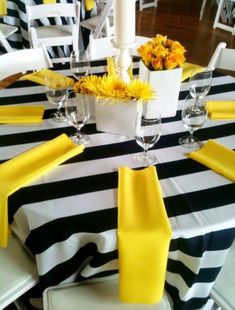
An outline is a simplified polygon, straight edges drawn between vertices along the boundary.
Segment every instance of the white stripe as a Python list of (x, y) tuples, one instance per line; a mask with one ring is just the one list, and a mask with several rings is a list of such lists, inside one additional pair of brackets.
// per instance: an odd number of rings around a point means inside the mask
[(174, 251), (170, 251), (168, 257), (173, 260), (177, 261), (181, 261), (189, 269), (196, 274), (198, 274), (201, 268), (214, 268), (221, 267), (223, 264), (226, 256), (228, 252), (228, 249), (225, 250), (211, 251), (205, 251), (202, 256), (203, 257), (196, 257), (188, 255), (179, 250)]
[(179, 274), (170, 273), (168, 270), (166, 273), (166, 282), (179, 290), (179, 295), (181, 300), (186, 302), (192, 298), (206, 298), (209, 294), (212, 287), (213, 283), (195, 283), (190, 289), (185, 282)]
[[(74, 256), (78, 251), (81, 248), (90, 242), (95, 243), (97, 247), (99, 253), (107, 253), (113, 251), (117, 249), (116, 236), (116, 230), (110, 230), (100, 233), (80, 233), (74, 234), (64, 241), (54, 244), (40, 255), (40, 254), (36, 255), (38, 271), (39, 271), (39, 275), (43, 275), (49, 271), (55, 266), (61, 263), (65, 262)], [(103, 268), (105, 265), (100, 267)], [(51, 259), (53, 256), (53, 260)]]

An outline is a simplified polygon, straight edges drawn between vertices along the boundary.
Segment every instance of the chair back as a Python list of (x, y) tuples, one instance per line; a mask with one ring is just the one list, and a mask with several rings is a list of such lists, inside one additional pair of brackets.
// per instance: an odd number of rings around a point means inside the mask
[[(78, 1), (75, 3), (61, 3), (49, 4), (31, 5), (26, 5), (26, 9), (28, 30), (31, 47), (37, 47), (40, 43), (45, 45), (47, 47), (72, 45), (73, 50), (78, 50), (79, 46), (79, 40), (80, 6), (80, 2)], [(58, 58), (52, 59), (52, 62), (59, 62), (68, 61), (69, 58), (60, 57)], [(56, 25), (51, 25), (48, 20), (48, 18), (54, 18)], [(36, 22), (40, 20), (43, 25), (39, 27)], [(63, 23), (63, 19), (66, 19), (66, 24)]]
[(212, 71), (213, 70), (216, 68), (220, 69), (227, 70), (235, 71), (235, 49), (226, 48), (226, 43), (224, 42), (220, 42), (215, 50), (215, 51), (212, 56), (210, 62), (209, 60), (208, 69), (209, 67)]
[(14, 234), (11, 233), (8, 247), (0, 249), (0, 280), (0, 309), (4, 309), (6, 307), (30, 289), (37, 284), (38, 280), (37, 270), (36, 263), (30, 255), (26, 251), (20, 243), (20, 241), (16, 238)]
[(43, 309), (46, 310), (65, 310), (63, 309), (76, 310), (92, 309), (99, 310), (152, 310), (170, 310), (172, 309), (166, 292), (164, 292), (162, 300), (157, 304), (148, 305), (142, 304), (123, 303), (119, 300), (118, 293), (118, 279), (113, 277), (106, 277), (108, 279), (87, 281), (86, 283), (82, 284), (77, 283), (65, 284), (47, 288), (43, 294)]
[(5, 79), (5, 78), (18, 73), (23, 72), (30, 70), (35, 70), (52, 67), (51, 61), (45, 47), (41, 46), (41, 47), (30, 49), (24, 49), (15, 51), (0, 55), (0, 80)]
[(80, 22), (80, 25), (85, 28), (90, 30), (92, 32), (94, 39), (95, 39), (101, 36), (101, 33), (104, 28), (105, 30), (105, 36), (109, 36), (113, 34), (114, 30), (113, 26), (110, 25), (109, 16), (111, 13), (113, 9), (113, 0), (110, 0), (106, 2), (106, 3), (103, 7), (99, 15), (95, 16)]
[(9, 25), (2, 23), (0, 23), (0, 42), (3, 46), (7, 52), (9, 52), (14, 51), (7, 40), (7, 38), (16, 32), (17, 32), (18, 28), (14, 26)]

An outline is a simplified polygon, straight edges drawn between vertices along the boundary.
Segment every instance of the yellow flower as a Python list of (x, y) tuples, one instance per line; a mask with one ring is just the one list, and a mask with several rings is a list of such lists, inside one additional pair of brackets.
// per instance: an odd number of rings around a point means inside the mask
[(151, 70), (164, 70), (173, 69), (181, 66), (185, 61), (185, 57), (184, 55), (186, 52), (185, 48), (177, 41), (172, 40), (167, 38), (167, 36), (157, 35), (156, 37), (146, 43), (142, 45), (138, 48), (138, 52), (145, 65)]
[(112, 103), (119, 99), (124, 100), (141, 100), (146, 101), (153, 98), (154, 92), (152, 86), (146, 82), (140, 80), (134, 79), (129, 83), (126, 83), (119, 79), (115, 76), (109, 76), (105, 75), (101, 77), (90, 75), (91, 76), (86, 76), (80, 79), (74, 86), (74, 90), (81, 93), (86, 94), (94, 95), (99, 98), (103, 98), (112, 99)]

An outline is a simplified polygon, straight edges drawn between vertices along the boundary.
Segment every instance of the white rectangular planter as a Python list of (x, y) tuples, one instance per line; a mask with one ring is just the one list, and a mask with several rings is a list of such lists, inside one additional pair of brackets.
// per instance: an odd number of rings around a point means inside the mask
[(96, 125), (96, 129), (99, 131), (133, 137), (135, 136), (135, 128), (136, 116), (137, 112), (140, 107), (140, 103), (135, 100), (115, 102), (100, 99), (95, 102)]
[(146, 81), (150, 83), (154, 89), (156, 93), (156, 98), (148, 101), (148, 105), (150, 108), (153, 104), (158, 109), (162, 117), (171, 117), (175, 116), (177, 109), (178, 100), (181, 82), (182, 72), (182, 68), (178, 68), (170, 70), (151, 71), (146, 67), (142, 61), (140, 61), (139, 74), (139, 79)]

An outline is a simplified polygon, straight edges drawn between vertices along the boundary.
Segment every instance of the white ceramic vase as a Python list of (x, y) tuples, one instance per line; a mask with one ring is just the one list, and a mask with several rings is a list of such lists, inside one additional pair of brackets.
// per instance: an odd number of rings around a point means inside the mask
[(158, 109), (162, 117), (172, 117), (176, 115), (178, 101), (181, 82), (182, 74), (182, 68), (178, 68), (170, 70), (163, 70), (153, 71), (149, 70), (141, 60), (139, 70), (139, 79), (146, 81), (150, 83), (154, 89), (156, 93), (156, 97), (152, 100), (147, 101), (150, 108), (153, 104)]
[(99, 131), (133, 137), (135, 137), (135, 129), (136, 115), (138, 110), (141, 106), (141, 103), (135, 100), (125, 101), (115, 101), (103, 99), (97, 99), (95, 104), (96, 124), (96, 129)]

